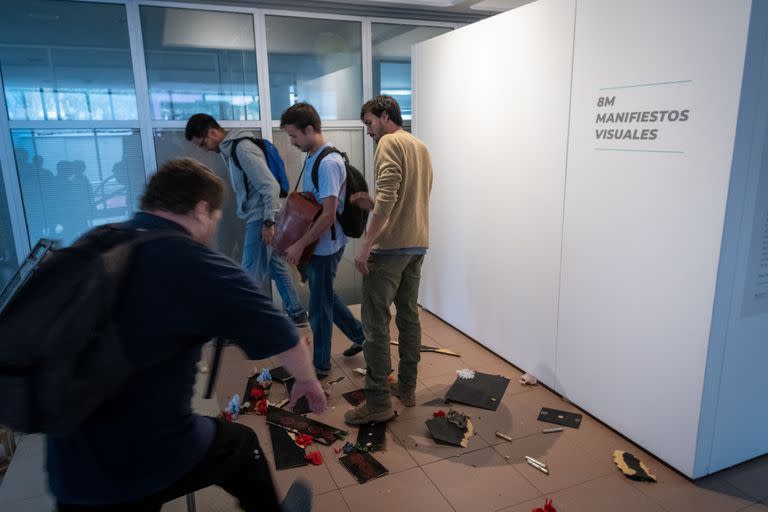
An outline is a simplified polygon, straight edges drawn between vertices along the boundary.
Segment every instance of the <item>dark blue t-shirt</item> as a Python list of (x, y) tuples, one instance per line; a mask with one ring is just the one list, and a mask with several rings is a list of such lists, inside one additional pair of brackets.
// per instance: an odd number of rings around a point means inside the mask
[[(140, 371), (126, 382), (120, 394), (105, 404), (72, 435), (47, 437), (47, 466), (52, 493), (61, 503), (94, 505), (127, 502), (145, 497), (174, 483), (202, 460), (214, 436), (213, 420), (192, 412), (191, 401), (202, 345), (212, 337), (219, 336), (235, 341), (251, 359), (263, 359), (292, 348), (298, 341), (298, 334), (292, 322), (258, 291), (258, 287), (239, 265), (189, 238), (174, 238), (149, 242), (138, 249), (124, 290), (119, 315), (119, 326), (129, 357), (139, 365)], [(130, 223), (136, 228), (186, 230), (178, 224), (148, 213), (137, 213)]]

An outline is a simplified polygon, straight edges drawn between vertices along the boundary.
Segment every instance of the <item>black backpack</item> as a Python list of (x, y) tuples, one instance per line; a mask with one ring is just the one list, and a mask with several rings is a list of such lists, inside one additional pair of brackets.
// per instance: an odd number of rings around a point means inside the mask
[(126, 358), (117, 331), (116, 318), (123, 284), (128, 274), (134, 250), (140, 245), (156, 239), (188, 236), (176, 231), (141, 231), (128, 228), (124, 225), (109, 225), (96, 228), (85, 234), (70, 247), (58, 249), (48, 241), (40, 241), (1, 295), (0, 308), (0, 423), (19, 431), (64, 434), (72, 431), (92, 414), (98, 406), (116, 394), (124, 382), (137, 368)]
[[(319, 186), (318, 169), (323, 158), (332, 153), (337, 153), (341, 155), (344, 161), (346, 172), (346, 185), (345, 204), (344, 209), (340, 215), (337, 211), (337, 217), (345, 235), (351, 238), (360, 238), (364, 232), (366, 228), (369, 212), (351, 203), (350, 199), (351, 195), (360, 192), (368, 192), (369, 188), (364, 176), (359, 170), (350, 164), (347, 155), (336, 148), (332, 147), (326, 147), (321, 152), (316, 159), (313, 165), (311, 176), (314, 187), (319, 190)], [(333, 239), (335, 239), (335, 226), (332, 226)]]

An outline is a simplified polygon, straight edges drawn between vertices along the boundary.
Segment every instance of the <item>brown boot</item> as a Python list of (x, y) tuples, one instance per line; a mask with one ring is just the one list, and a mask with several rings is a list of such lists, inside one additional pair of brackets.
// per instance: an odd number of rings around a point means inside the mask
[(345, 423), (352, 425), (362, 425), (372, 423), (386, 422), (392, 419), (395, 414), (391, 406), (380, 408), (369, 407), (366, 401), (361, 403), (361, 404), (345, 413)]
[(391, 394), (399, 398), (402, 404), (407, 407), (413, 407), (416, 405), (415, 398), (415, 390), (401, 391), (399, 387), (399, 382), (390, 382), (390, 390)]

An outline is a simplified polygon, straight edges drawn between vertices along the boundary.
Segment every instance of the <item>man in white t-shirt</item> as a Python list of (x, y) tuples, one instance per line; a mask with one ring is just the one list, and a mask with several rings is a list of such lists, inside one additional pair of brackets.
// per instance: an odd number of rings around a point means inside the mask
[[(357, 346), (361, 346), (365, 340), (361, 324), (333, 290), (333, 282), (348, 239), (340, 226), (337, 215), (343, 211), (346, 188), (346, 167), (339, 153), (326, 150), (334, 146), (325, 141), (322, 134), (320, 116), (312, 105), (303, 102), (293, 105), (281, 115), (281, 127), (288, 134), (293, 145), (307, 154), (303, 169), (303, 191), (312, 193), (323, 207), (323, 212), (306, 234), (286, 251), (285, 260), (297, 265), (306, 247), (317, 241), (313, 254), (305, 268), (310, 290), (309, 319), (314, 341), (314, 365), (319, 378), (327, 377), (331, 369), (331, 347), (333, 322)], [(317, 183), (313, 178), (313, 168), (317, 158), (321, 158), (317, 173)]]

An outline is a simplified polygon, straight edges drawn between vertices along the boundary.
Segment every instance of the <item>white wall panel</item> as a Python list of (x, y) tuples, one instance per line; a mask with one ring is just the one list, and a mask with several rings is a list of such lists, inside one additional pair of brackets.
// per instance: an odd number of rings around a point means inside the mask
[(421, 304), (514, 364), (537, 375), (545, 384), (554, 385), (555, 346), (561, 235), (575, 2), (571, 0), (542, 0), (414, 46), (414, 133), (425, 141), (433, 155), (434, 183), (430, 209), (431, 246), (423, 267)]

